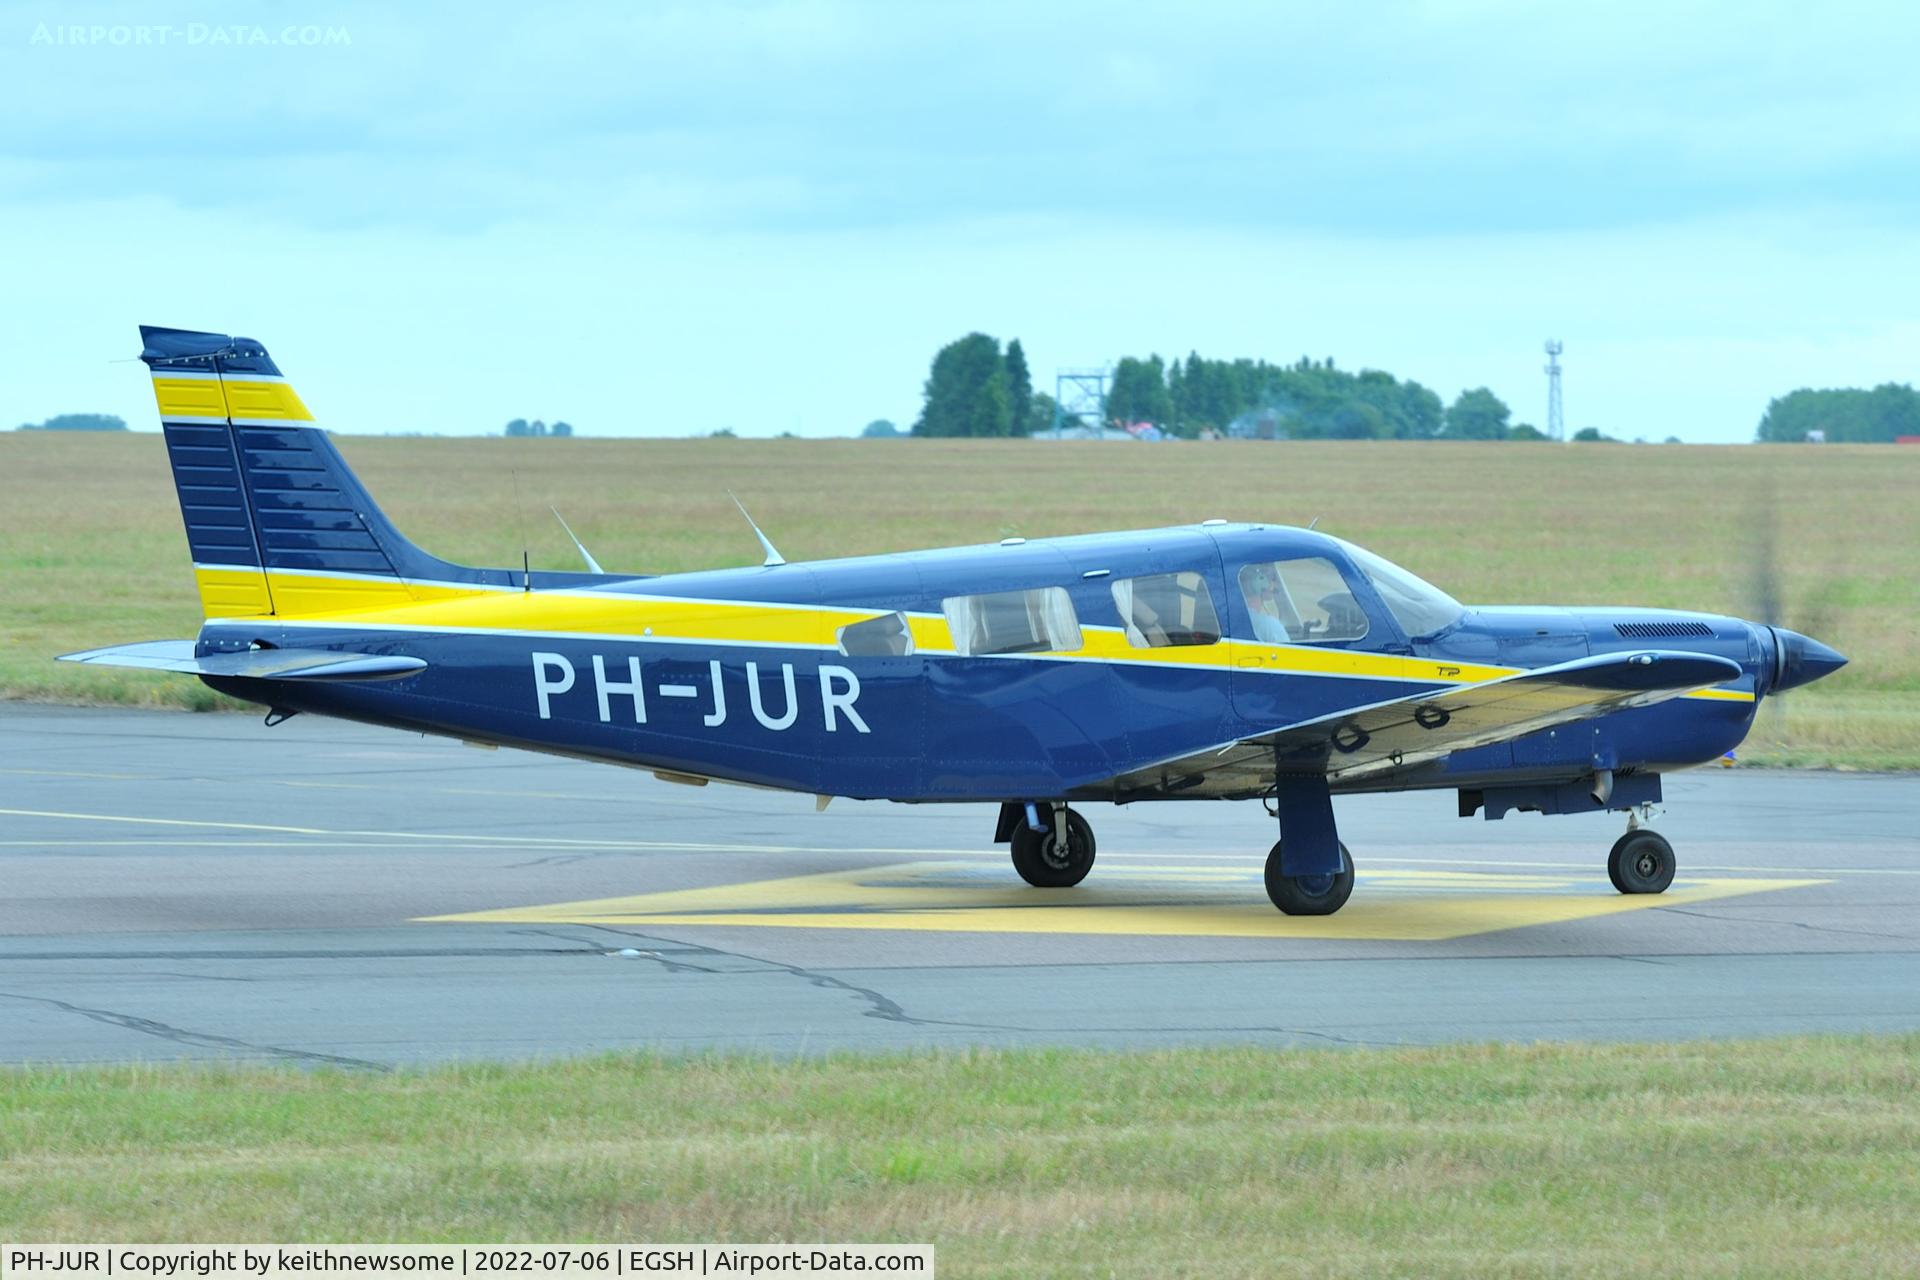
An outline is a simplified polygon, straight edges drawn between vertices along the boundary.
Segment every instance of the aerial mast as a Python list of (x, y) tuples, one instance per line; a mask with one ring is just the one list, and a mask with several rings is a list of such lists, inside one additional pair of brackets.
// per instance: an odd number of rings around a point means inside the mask
[(1563, 343), (1557, 339), (1548, 339), (1543, 348), (1549, 359), (1544, 371), (1548, 374), (1547, 437), (1555, 441), (1564, 441), (1566, 437), (1562, 402), (1561, 369), (1558, 359), (1563, 350)]

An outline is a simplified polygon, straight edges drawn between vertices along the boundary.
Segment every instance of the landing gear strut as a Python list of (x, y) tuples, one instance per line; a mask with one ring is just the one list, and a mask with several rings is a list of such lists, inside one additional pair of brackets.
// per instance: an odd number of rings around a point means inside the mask
[(1011, 855), (1014, 869), (1029, 884), (1038, 887), (1071, 887), (1087, 877), (1095, 858), (1095, 840), (1089, 821), (1063, 805), (1042, 805), (1032, 806), (1042, 828), (1036, 831), (1028, 821), (1022, 820), (1010, 832)]

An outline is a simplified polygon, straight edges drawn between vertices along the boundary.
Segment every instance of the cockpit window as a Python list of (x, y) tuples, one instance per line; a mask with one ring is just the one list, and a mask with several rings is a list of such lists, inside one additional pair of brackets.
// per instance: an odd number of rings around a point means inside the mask
[(1363, 548), (1342, 541), (1342, 546), (1373, 585), (1390, 612), (1410, 638), (1430, 636), (1453, 625), (1465, 614), (1464, 607), (1447, 594), (1405, 569)]
[(1322, 556), (1249, 564), (1240, 571), (1239, 582), (1250, 614), (1256, 639), (1269, 643), (1326, 643), (1359, 640), (1368, 632), (1368, 621), (1335, 564)]

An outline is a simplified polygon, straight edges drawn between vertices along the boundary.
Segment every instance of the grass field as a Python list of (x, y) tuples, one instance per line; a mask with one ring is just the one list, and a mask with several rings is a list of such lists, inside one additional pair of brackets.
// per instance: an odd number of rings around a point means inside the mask
[[(1772, 763), (1920, 769), (1920, 449), (1896, 447), (1755, 448), (1327, 443), (1140, 446), (1042, 442), (398, 439), (344, 438), (342, 447), (394, 520), (430, 551), (467, 563), (517, 564), (524, 543), (537, 567), (578, 568), (577, 558), (546, 509), (555, 504), (609, 569), (660, 572), (758, 561), (755, 546), (723, 492), (734, 489), (789, 557), (797, 559), (1220, 518), (1310, 521), (1398, 560), (1471, 603), (1639, 604), (1753, 613), (1765, 511), (1773, 510), (1786, 622), (1835, 645), (1854, 660), (1844, 672), (1767, 709), (1744, 757)], [(97, 437), (10, 433), (0, 439), (0, 697), (209, 706), (217, 699), (192, 680), (56, 666), (52, 654), (105, 643), (193, 634), (199, 621), (175, 499), (157, 434)]]
[(1028, 1051), (802, 1061), (621, 1058), (532, 1067), (474, 1067), (380, 1076), (270, 1069), (163, 1067), (0, 1073), (0, 1226), (11, 1240), (244, 1241), (933, 1241), (941, 1275), (1320, 1276), (1913, 1275), (1920, 1261), (1920, 1036), (1627, 1046), (1471, 1047), (1400, 1051), (1197, 1050), (1129, 1055)]

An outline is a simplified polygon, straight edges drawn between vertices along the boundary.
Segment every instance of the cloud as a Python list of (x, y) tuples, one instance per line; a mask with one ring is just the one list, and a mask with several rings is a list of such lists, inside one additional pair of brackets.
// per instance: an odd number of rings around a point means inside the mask
[[(1915, 21), (1901, 8), (1743, 8), (1739, 22), (1702, 6), (1372, 6), (1359, 22), (1350, 6), (912, 6), (813, 2), (632, 7), (604, 3), (486, 13), (468, 7), (326, 6), (301, 20), (347, 32), (351, 43), (331, 46), (47, 47), (20, 20), (0, 52), (0, 76), (36, 106), (0, 122), (0, 151), (21, 163), (3, 189), (16, 201), (141, 193), (316, 226), (358, 224), (454, 229), (594, 208), (619, 225), (832, 229), (1033, 215), (1207, 227), (1345, 230), (1386, 235), (1597, 227), (1748, 212), (1813, 200), (1906, 214), (1920, 201), (1920, 123), (1903, 64)], [(96, 25), (155, 20), (149, 6), (64, 6)], [(234, 18), (230, 7), (186, 7), (175, 26)]]

